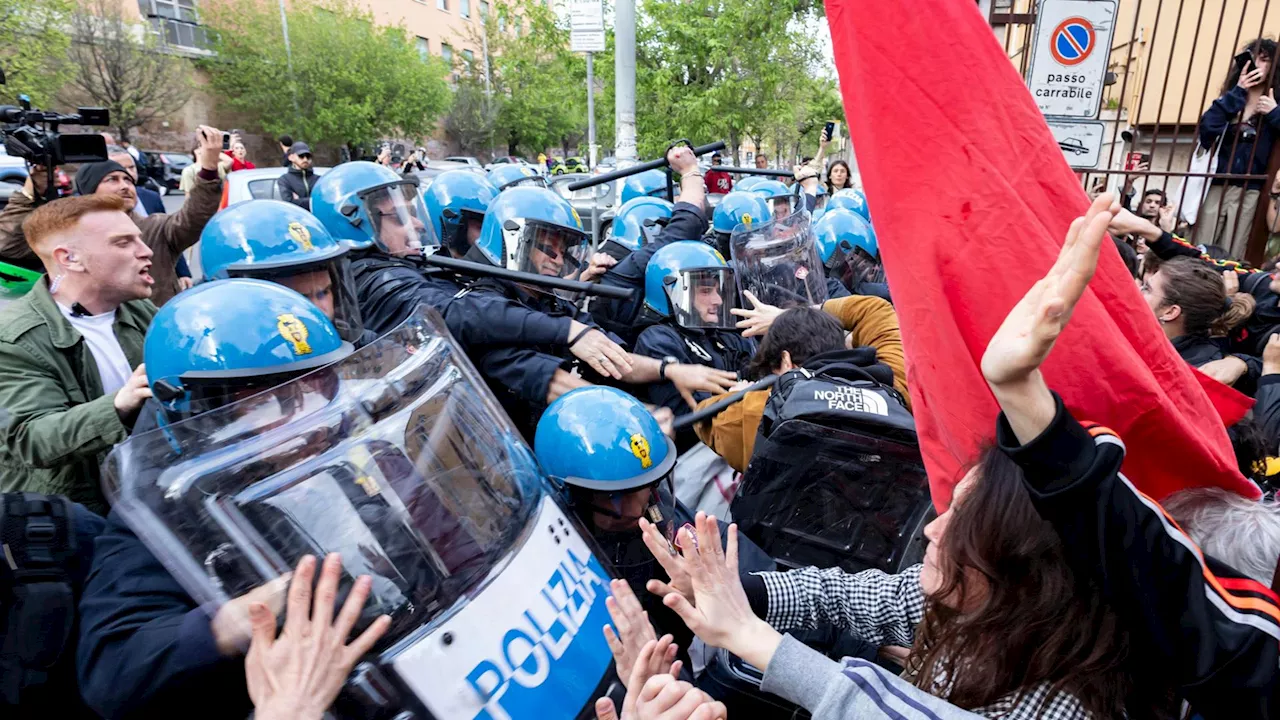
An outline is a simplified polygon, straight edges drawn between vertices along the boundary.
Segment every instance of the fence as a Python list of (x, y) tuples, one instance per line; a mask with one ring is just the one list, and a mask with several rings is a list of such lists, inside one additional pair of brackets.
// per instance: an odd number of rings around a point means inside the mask
[[(1096, 167), (1078, 169), (1085, 189), (1133, 190), (1135, 211), (1148, 190), (1163, 190), (1177, 212), (1182, 232), (1202, 244), (1228, 247), (1257, 265), (1280, 251), (1280, 243), (1268, 250), (1270, 191), (1277, 164), (1276, 149), (1264, 158), (1254, 156), (1280, 132), (1267, 128), (1264, 118), (1237, 115), (1217, 144), (1217, 152), (1228, 157), (1225, 167), (1245, 172), (1218, 173), (1217, 158), (1200, 149), (1202, 115), (1222, 93), (1236, 55), (1254, 38), (1275, 37), (1280, 28), (1280, 0), (1231, 0), (1118, 0), (1111, 35), (1110, 57), (1099, 118), (1104, 124), (1102, 152)], [(991, 25), (1013, 63), (1028, 78), (1040, 4), (1051, 0), (993, 0), (990, 10)], [(1150, 168), (1137, 172), (1134, 167), (1144, 160)], [(1270, 73), (1275, 81), (1277, 63), (1271, 62)]]

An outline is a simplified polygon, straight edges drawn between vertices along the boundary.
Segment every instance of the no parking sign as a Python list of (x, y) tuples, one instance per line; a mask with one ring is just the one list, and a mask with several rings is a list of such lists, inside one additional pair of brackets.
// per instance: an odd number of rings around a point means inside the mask
[(1116, 0), (1042, 0), (1036, 26), (1028, 85), (1039, 108), (1046, 116), (1096, 118), (1101, 107), (1102, 91), (1110, 53), (1112, 32), (1117, 4)]

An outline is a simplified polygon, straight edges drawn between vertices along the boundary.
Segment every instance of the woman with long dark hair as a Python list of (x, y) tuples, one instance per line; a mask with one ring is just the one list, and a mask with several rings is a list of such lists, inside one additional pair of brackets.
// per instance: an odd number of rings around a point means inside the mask
[(830, 165), (827, 172), (826, 188), (829, 196), (833, 195), (836, 191), (852, 187), (851, 180), (852, 182), (851, 172), (848, 164), (843, 160), (835, 160)]
[[(1280, 130), (1280, 116), (1274, 95), (1272, 67), (1278, 45), (1272, 40), (1261, 38), (1249, 42), (1235, 58), (1221, 92), (1201, 118), (1199, 136), (1201, 146), (1207, 150), (1217, 149), (1218, 162), (1213, 172), (1220, 174), (1247, 174), (1265, 176), (1275, 136)], [(1194, 242), (1201, 245), (1221, 245), (1227, 248), (1230, 257), (1243, 259), (1263, 181), (1213, 178), (1197, 220)]]
[(1229, 332), (1249, 319), (1257, 305), (1252, 295), (1240, 292), (1227, 296), (1222, 276), (1214, 268), (1196, 258), (1176, 257), (1170, 260), (1153, 263), (1150, 257), (1141, 286), (1142, 293), (1165, 333), (1181, 357), (1190, 364), (1197, 367), (1224, 357), (1223, 343), (1218, 340), (1227, 336)]

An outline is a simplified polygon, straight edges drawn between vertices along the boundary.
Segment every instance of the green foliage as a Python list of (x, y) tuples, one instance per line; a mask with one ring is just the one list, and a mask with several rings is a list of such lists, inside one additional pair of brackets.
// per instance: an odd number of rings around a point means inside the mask
[(486, 93), (482, 78), (470, 73), (460, 78), (454, 91), (452, 107), (445, 119), (445, 131), (458, 143), (465, 154), (477, 154), (488, 151), (493, 143), (497, 126), (497, 119), (500, 108), (497, 100)]
[(216, 95), (235, 109), (253, 114), (266, 132), (273, 134), (288, 133), (313, 143), (367, 145), (383, 137), (420, 138), (430, 133), (451, 102), (446, 78), (448, 70), (438, 58), (422, 58), (401, 27), (375, 24), (372, 14), (344, 0), (330, 0), (318, 4), (294, 3), (287, 15), (292, 56), (292, 75), (281, 38), (281, 24), (276, 4), (245, 0), (213, 0), (202, 4), (203, 18), (216, 32), (214, 47), (218, 56), (205, 62)]
[(13, 104), (18, 94), (26, 93), (37, 107), (50, 109), (55, 94), (65, 81), (70, 69), (66, 61), (70, 38), (67, 30), (73, 5), (70, 0), (0, 0), (0, 67), (6, 75), (7, 84), (1, 88), (0, 104)]

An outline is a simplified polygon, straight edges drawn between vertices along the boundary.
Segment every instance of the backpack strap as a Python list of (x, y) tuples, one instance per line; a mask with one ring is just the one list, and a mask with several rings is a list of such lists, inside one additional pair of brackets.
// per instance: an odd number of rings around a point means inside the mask
[(42, 683), (62, 657), (75, 624), (75, 600), (68, 568), (74, 562), (76, 546), (72, 505), (66, 498), (32, 493), (0, 493), (0, 608), (5, 616), (3, 638), (0, 642), (0, 704), (17, 705), (22, 688)]

